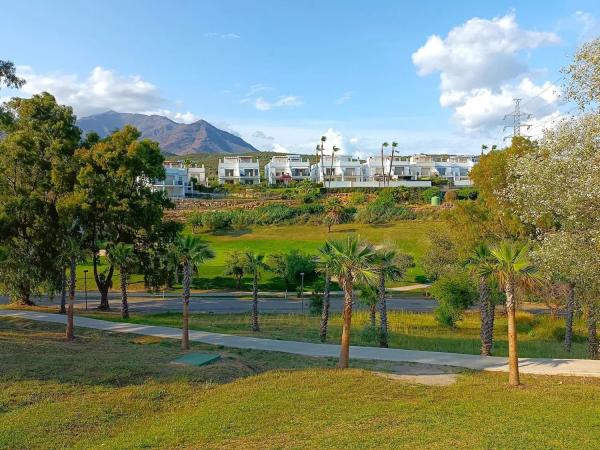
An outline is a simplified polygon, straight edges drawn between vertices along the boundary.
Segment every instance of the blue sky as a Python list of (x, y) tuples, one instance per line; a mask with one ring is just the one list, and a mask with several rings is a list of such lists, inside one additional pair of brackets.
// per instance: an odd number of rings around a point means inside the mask
[(2, 90), (0, 96), (27, 95), (47, 89), (82, 116), (106, 110), (165, 114), (178, 121), (192, 121), (200, 118), (237, 133), (261, 149), (310, 152), (323, 133), (348, 153), (368, 154), (375, 151), (383, 140), (398, 141), (403, 152), (477, 152), (482, 143), (501, 142), (502, 116), (510, 111), (512, 97), (523, 97), (524, 109), (534, 114), (532, 134), (570, 110), (560, 99), (560, 67), (568, 63), (576, 46), (600, 33), (600, 2), (585, 1), (545, 1), (541, 9), (539, 2), (323, 1), (138, 1), (86, 2), (45, 1), (3, 2), (0, 6), (4, 19), (0, 32), (0, 59), (12, 59), (28, 82), (22, 92)]

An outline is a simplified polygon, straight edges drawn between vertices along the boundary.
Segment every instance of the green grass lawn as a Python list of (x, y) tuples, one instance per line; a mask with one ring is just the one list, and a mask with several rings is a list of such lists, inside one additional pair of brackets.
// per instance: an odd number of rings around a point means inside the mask
[[(523, 376), (524, 389), (508, 388), (505, 374), (468, 372), (459, 376), (457, 384), (445, 387), (426, 386), (387, 379), (372, 373), (368, 362), (361, 369), (333, 370), (334, 360), (193, 345), (194, 350), (217, 351), (224, 357), (220, 362), (200, 368), (171, 366), (168, 362), (181, 354), (175, 342), (155, 338), (120, 335), (76, 329), (78, 337), (72, 344), (63, 340), (63, 326), (0, 319), (0, 417), (0, 448), (23, 449), (48, 448), (118, 449), (151, 448), (497, 448), (595, 448), (600, 437), (600, 380), (591, 379)], [(376, 370), (392, 369), (375, 365)]]
[[(432, 313), (418, 313), (391, 311), (389, 315), (390, 346), (396, 348), (474, 354), (480, 354), (479, 317), (476, 313), (467, 313), (454, 329), (442, 326), (436, 322)], [(311, 315), (289, 314), (264, 314), (260, 316), (261, 331), (256, 333), (250, 330), (250, 316), (245, 314), (191, 314), (190, 327), (197, 330), (298, 341), (319, 342), (319, 327), (320, 317)], [(534, 315), (527, 313), (519, 313), (517, 318), (518, 322), (519, 356), (526, 357), (570, 358), (586, 358), (585, 325), (581, 319), (576, 321), (574, 330), (575, 334), (572, 352), (568, 353), (563, 349), (564, 321), (543, 315)], [(376, 345), (374, 336), (368, 327), (368, 315), (366, 311), (354, 311), (352, 322), (352, 345)], [(181, 313), (132, 314), (128, 322), (177, 327), (181, 327)], [(507, 356), (507, 320), (498, 313), (495, 323), (495, 335), (494, 354), (498, 356)], [(332, 314), (329, 328), (328, 343), (339, 343), (341, 335), (341, 314)], [(87, 316), (112, 320), (120, 320), (118, 313), (94, 313)]]
[[(429, 239), (429, 234), (441, 226), (439, 222), (425, 221), (401, 221), (383, 225), (351, 224), (334, 226), (331, 233), (327, 233), (327, 228), (323, 226), (307, 225), (288, 225), (255, 227), (246, 230), (200, 234), (209, 242), (217, 257), (200, 267), (199, 275), (194, 278), (194, 287), (198, 289), (212, 289), (235, 288), (235, 283), (232, 277), (224, 275), (224, 262), (228, 252), (235, 250), (251, 250), (266, 254), (299, 249), (308, 253), (316, 253), (319, 247), (328, 239), (342, 237), (349, 233), (354, 233), (374, 243), (390, 243), (402, 251), (412, 255), (417, 259), (423, 254)], [(96, 290), (93, 278), (93, 268), (90, 262), (78, 266), (77, 289), (84, 290), (84, 270), (88, 269), (88, 290)], [(261, 290), (284, 290), (283, 282), (266, 270), (261, 278), (260, 285)], [(408, 271), (404, 280), (396, 285), (414, 283), (424, 275), (422, 270), (418, 265)], [(142, 275), (133, 274), (130, 278), (130, 289), (135, 290), (144, 290)], [(119, 285), (119, 273), (115, 271), (112, 285), (116, 289)], [(249, 290), (251, 286), (251, 279), (246, 276), (242, 288)], [(308, 281), (305, 286), (310, 289), (312, 283)]]

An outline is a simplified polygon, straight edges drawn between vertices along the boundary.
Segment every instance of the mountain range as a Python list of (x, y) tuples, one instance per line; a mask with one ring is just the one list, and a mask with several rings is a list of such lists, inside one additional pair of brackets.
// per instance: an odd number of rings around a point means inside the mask
[(126, 113), (112, 111), (102, 113), (84, 117), (78, 120), (77, 124), (85, 133), (95, 131), (103, 138), (112, 132), (128, 124), (137, 128), (141, 133), (143, 138), (151, 139), (159, 143), (163, 152), (176, 155), (227, 153), (235, 154), (259, 151), (240, 137), (217, 128), (204, 120), (199, 120), (189, 124), (177, 123), (164, 116)]

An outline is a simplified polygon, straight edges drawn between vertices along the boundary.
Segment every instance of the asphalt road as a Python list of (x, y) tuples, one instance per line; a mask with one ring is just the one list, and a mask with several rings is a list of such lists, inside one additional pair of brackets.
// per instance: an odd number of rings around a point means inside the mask
[[(194, 295), (190, 300), (190, 312), (222, 314), (245, 313), (251, 310), (251, 300), (247, 294), (207, 293)], [(181, 297), (173, 295), (156, 295), (140, 293), (132, 293), (128, 299), (130, 312), (158, 312), (181, 311)], [(264, 295), (264, 298), (259, 298), (259, 310), (264, 313), (297, 313), (308, 312), (309, 301), (306, 297), (303, 302), (295, 298), (285, 299)], [(413, 296), (392, 297), (387, 300), (388, 311), (428, 312), (433, 311), (437, 306), (437, 301), (416, 294)], [(331, 312), (341, 312), (343, 301), (342, 296), (333, 296), (331, 300)], [(58, 306), (60, 299), (56, 296), (52, 302), (47, 298), (34, 298), (35, 304), (47, 306)], [(547, 309), (543, 305), (525, 304), (522, 308), (533, 313), (547, 313)], [(88, 293), (88, 310), (95, 310), (99, 304), (99, 296), (95, 293)], [(118, 294), (112, 292), (108, 298), (112, 309), (116, 310), (120, 309), (120, 298)], [(85, 310), (85, 301), (83, 293), (77, 295), (76, 304), (76, 310)], [(367, 308), (358, 302), (354, 305), (356, 310)], [(0, 296), (0, 303), (8, 304), (8, 299), (4, 296)]]

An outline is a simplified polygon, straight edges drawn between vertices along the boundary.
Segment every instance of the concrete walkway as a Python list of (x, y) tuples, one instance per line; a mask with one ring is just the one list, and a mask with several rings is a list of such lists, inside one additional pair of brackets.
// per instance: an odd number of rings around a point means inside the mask
[[(451, 366), (477, 370), (498, 371), (508, 371), (507, 358), (501, 357), (483, 357), (476, 355), (422, 351), (351, 346), (350, 353), (352, 359), (392, 361)], [(226, 347), (282, 352), (317, 357), (337, 357), (339, 353), (339, 345), (324, 344), (256, 338), (198, 331), (190, 331), (190, 341)], [(590, 360), (564, 359), (520, 358), (520, 372), (532, 374), (595, 377), (600, 378), (600, 361)], [(75, 316), (75, 326), (113, 332), (128, 333), (174, 339), (180, 339), (181, 330), (176, 328), (113, 322)], [(11, 317), (39, 321), (66, 324), (66, 315), (16, 310), (0, 310), (0, 317)]]

